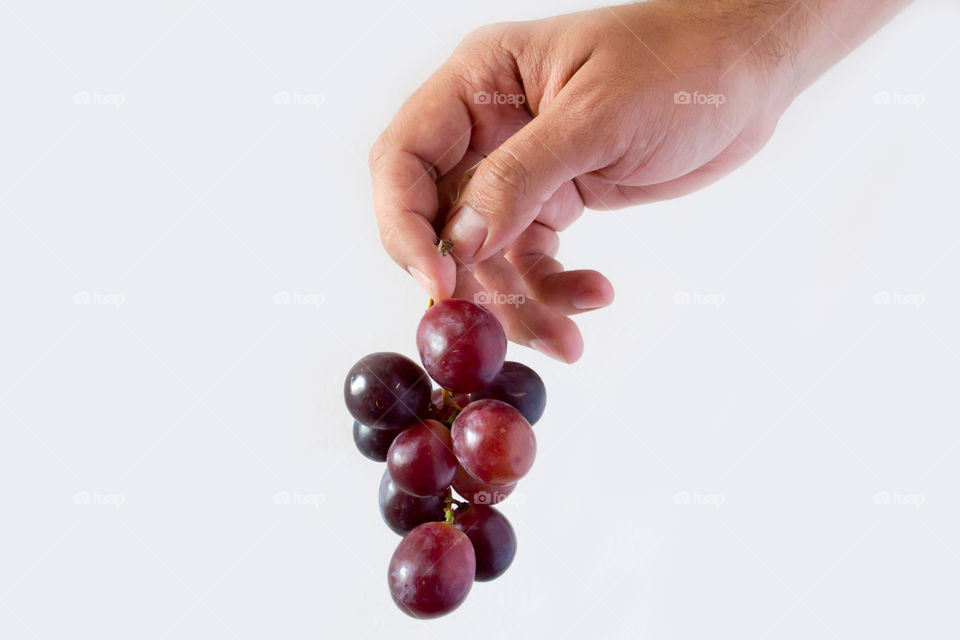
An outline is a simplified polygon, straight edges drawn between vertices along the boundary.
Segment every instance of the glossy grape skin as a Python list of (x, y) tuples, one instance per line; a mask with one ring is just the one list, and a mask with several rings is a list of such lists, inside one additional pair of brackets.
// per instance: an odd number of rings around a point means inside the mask
[(444, 492), (451, 485), (459, 464), (454, 454), (450, 430), (442, 424), (434, 420), (426, 420), (405, 430), (392, 442), (387, 455), (387, 467), (391, 477), (398, 487), (410, 494), (418, 496), (429, 496)]
[(500, 486), (484, 483), (471, 476), (460, 466), (452, 484), (454, 490), (465, 500), (474, 504), (483, 505), (494, 505), (501, 502), (515, 490), (516, 483)]
[(512, 526), (506, 517), (493, 507), (481, 505), (471, 505), (463, 511), (456, 511), (454, 525), (468, 536), (474, 548), (476, 559), (475, 581), (491, 581), (503, 574), (512, 562), (516, 554), (517, 540)]
[(393, 440), (401, 433), (402, 429), (372, 429), (355, 420), (352, 429), (354, 441), (359, 451), (369, 459), (378, 462), (385, 462), (388, 449)]
[(399, 428), (416, 421), (429, 408), (432, 385), (423, 369), (410, 359), (397, 353), (377, 352), (361, 358), (349, 371), (344, 384), (344, 396), (346, 405), (353, 418), (369, 428)]
[(419, 324), (417, 332), (417, 346), (423, 364), (430, 376), (442, 387), (458, 393), (467, 393), (480, 390), (495, 377), (503, 365), (506, 352), (507, 341), (503, 329), (494, 315), (481, 306), (465, 300), (447, 299), (433, 305), (424, 315)]
[(416, 497), (402, 491), (391, 479), (388, 471), (384, 471), (379, 488), (379, 504), (381, 515), (384, 521), (391, 530), (400, 535), (404, 535), (420, 524), (444, 520), (444, 509), (443, 496)]
[(430, 522), (418, 526), (405, 536), (396, 549), (391, 559), (388, 570), (388, 585), (392, 597), (402, 611), (413, 617), (422, 619), (439, 617), (456, 609), (466, 598), (472, 585), (476, 569), (476, 558), (473, 545), (467, 535), (452, 525), (444, 522)]
[(534, 370), (519, 362), (507, 361), (494, 379), (481, 390), (470, 394), (471, 400), (486, 399), (494, 399), (503, 401), (513, 406), (520, 411), (532, 426), (542, 417), (546, 403), (546, 391), (544, 383), (540, 377)]
[(453, 423), (451, 431), (455, 455), (465, 470), (473, 477), (485, 483), (496, 485), (505, 485), (514, 483), (525, 475), (531, 468), (536, 454), (536, 439), (532, 428), (520, 412), (510, 405), (498, 400), (484, 399), (471, 403), (461, 412)]

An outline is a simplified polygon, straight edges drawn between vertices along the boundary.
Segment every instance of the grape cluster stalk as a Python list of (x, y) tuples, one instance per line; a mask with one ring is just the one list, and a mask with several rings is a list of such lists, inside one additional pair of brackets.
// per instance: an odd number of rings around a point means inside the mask
[(389, 592), (400, 609), (412, 617), (424, 619), (445, 615), (462, 604), (475, 581), (490, 581), (505, 573), (516, 555), (517, 539), (511, 523), (494, 505), (506, 499), (532, 467), (536, 453), (536, 439), (532, 427), (543, 415), (546, 401), (545, 385), (538, 374), (522, 363), (505, 361), (507, 341), (499, 321), (486, 308), (465, 300), (447, 299), (429, 307), (419, 324), (415, 341), (423, 367), (399, 353), (379, 352), (362, 357), (349, 371), (344, 386), (345, 403), (354, 420), (353, 435), (357, 448), (366, 458), (387, 464), (379, 486), (379, 505), (383, 520), (392, 531), (403, 536), (390, 561), (387, 574)]

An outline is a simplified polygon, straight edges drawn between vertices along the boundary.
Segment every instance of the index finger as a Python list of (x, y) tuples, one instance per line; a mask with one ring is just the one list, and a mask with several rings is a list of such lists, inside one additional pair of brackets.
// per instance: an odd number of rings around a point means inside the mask
[(470, 114), (461, 97), (460, 81), (448, 68), (442, 67), (405, 103), (371, 150), (370, 162), (375, 208), (383, 246), (394, 261), (411, 274), (437, 300), (453, 295), (456, 279), (455, 264), (451, 258), (441, 256), (436, 247), (437, 235), (433, 225), (440, 209), (436, 180), (458, 163), (469, 147), (472, 125)]

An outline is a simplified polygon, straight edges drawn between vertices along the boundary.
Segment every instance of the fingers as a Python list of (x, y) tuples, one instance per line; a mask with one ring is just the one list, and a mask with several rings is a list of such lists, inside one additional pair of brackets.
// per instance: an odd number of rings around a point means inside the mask
[(484, 300), (504, 325), (510, 340), (528, 346), (562, 362), (572, 363), (582, 355), (583, 343), (579, 330), (573, 321), (530, 296), (524, 281), (513, 265), (500, 253), (483, 261), (463, 268), (469, 269), (476, 284), (487, 291)]
[(581, 109), (579, 116), (574, 108), (576, 88), (568, 85), (554, 103), (496, 148), (480, 163), (441, 235), (454, 241), (454, 253), (460, 260), (468, 263), (485, 260), (514, 240), (542, 211), (544, 205), (563, 184), (593, 168), (594, 154), (589, 148), (589, 121)]
[(559, 242), (556, 232), (542, 224), (535, 222), (521, 234), (506, 256), (520, 274), (533, 297), (559, 313), (570, 315), (607, 306), (613, 302), (614, 292), (611, 283), (601, 273), (590, 270), (564, 271), (562, 265), (554, 259)]
[(432, 225), (440, 211), (435, 181), (460, 161), (470, 142), (471, 118), (460, 97), (459, 83), (442, 67), (402, 108), (371, 150), (370, 161), (375, 207), (383, 245), (392, 259), (411, 274), (432, 297), (439, 299), (451, 295), (455, 286), (455, 266), (449, 258), (440, 256), (435, 247), (437, 237)]
[(537, 282), (530, 282), (536, 298), (560, 313), (571, 315), (601, 308), (608, 306), (613, 302), (614, 296), (613, 286), (605, 276), (595, 270), (574, 270), (553, 274)]

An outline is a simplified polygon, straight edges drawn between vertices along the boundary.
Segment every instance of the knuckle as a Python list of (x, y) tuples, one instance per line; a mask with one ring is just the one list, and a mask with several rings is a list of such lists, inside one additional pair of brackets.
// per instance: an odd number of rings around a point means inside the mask
[(374, 143), (369, 152), (368, 157), (368, 165), (371, 171), (377, 170), (387, 152), (388, 148), (382, 137)]
[(483, 171), (479, 171), (475, 178), (479, 177), (481, 182), (481, 190), (486, 189), (490, 194), (499, 199), (511, 200), (515, 199), (526, 190), (530, 180), (529, 172), (518, 157), (507, 149), (501, 149), (488, 156), (483, 166)]

